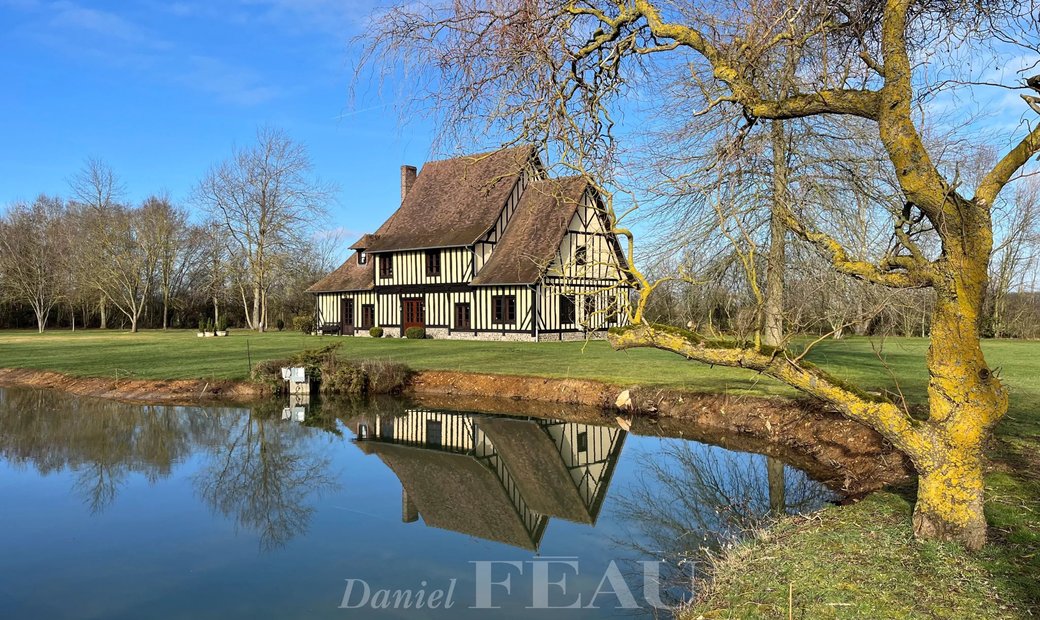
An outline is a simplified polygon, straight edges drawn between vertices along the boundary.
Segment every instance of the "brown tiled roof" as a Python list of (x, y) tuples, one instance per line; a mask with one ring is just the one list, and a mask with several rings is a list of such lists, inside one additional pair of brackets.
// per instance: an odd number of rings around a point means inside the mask
[(374, 252), (472, 245), (493, 226), (518, 180), (522, 171), (535, 156), (535, 146), (523, 146), (487, 153), (425, 163), (400, 207), (374, 234), (367, 249)]
[(531, 508), (539, 513), (581, 523), (593, 524), (597, 517), (590, 512), (592, 507), (585, 504), (580, 491), (565, 462), (559, 448), (544, 427), (535, 421), (486, 417), (479, 421), (480, 427), (491, 440), (492, 445), (505, 461), (516, 482), (522, 496)]
[(580, 176), (535, 181), (526, 187), (520, 202), (504, 233), (487, 264), (482, 267), (472, 282), (477, 285), (504, 284), (529, 284), (537, 281), (554, 257), (587, 186), (586, 180)]
[(372, 289), (374, 285), (373, 260), (369, 259), (363, 266), (357, 263), (358, 252), (353, 252), (351, 256), (338, 268), (307, 289), (307, 293), (320, 293), (354, 291), (367, 290)]
[(477, 459), (469, 455), (371, 440), (356, 443), (366, 454), (376, 454), (397, 476), (413, 502), (426, 525), (515, 546), (529, 550), (537, 550), (547, 519), (540, 515), (533, 530), (527, 528), (512, 499), (493, 470)]

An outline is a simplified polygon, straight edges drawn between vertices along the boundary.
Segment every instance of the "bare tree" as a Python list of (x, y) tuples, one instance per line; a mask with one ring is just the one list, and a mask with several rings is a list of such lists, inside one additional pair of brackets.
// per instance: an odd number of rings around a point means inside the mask
[(162, 329), (168, 329), (170, 306), (182, 291), (192, 272), (202, 260), (205, 249), (205, 231), (189, 223), (187, 211), (173, 206), (168, 196), (150, 197), (142, 207), (141, 216), (145, 243), (156, 253), (156, 282), (162, 305)]
[(1015, 320), (1010, 316), (1009, 301), (1012, 293), (1037, 289), (1037, 274), (1040, 269), (1040, 182), (1034, 177), (1020, 184), (1016, 189), (1013, 200), (999, 213), (998, 228), (995, 232), (999, 241), (994, 250), (995, 259), (992, 266), (989, 321), (992, 334), (997, 338), (1006, 336)]
[(85, 214), (86, 230), (90, 233), (81, 241), (89, 255), (85, 277), (114, 306), (129, 320), (131, 332), (137, 333), (139, 320), (149, 301), (155, 279), (161, 248), (154, 240), (152, 215), (158, 201), (152, 197), (136, 210), (122, 205), (111, 205), (102, 210), (91, 209)]
[[(993, 427), (1007, 411), (1007, 392), (985, 361), (979, 338), (993, 245), (992, 210), (1002, 190), (1040, 149), (1040, 123), (971, 182), (931, 153), (920, 110), (935, 94), (962, 82), (945, 79), (958, 69), (952, 59), (938, 72), (939, 52), (975, 47), (1002, 54), (1001, 46), (1023, 44), (1035, 53), (1040, 46), (1035, 1), (974, 4), (918, 0), (854, 3), (762, 1), (711, 4), (646, 0), (570, 0), (521, 2), (462, 0), (444, 5), (412, 4), (385, 12), (373, 22), (369, 59), (406, 64), (418, 74), (408, 85), (454, 129), (504, 132), (511, 141), (538, 142), (551, 147), (563, 166), (587, 176), (602, 192), (611, 211), (631, 180), (625, 176), (625, 133), (618, 127), (635, 86), (653, 89), (644, 99), (692, 115), (726, 109), (737, 122), (713, 127), (716, 137), (726, 130), (735, 145), (762, 120), (801, 121), (823, 129), (835, 117), (848, 117), (872, 129), (868, 146), (877, 145), (899, 189), (901, 208), (870, 216), (891, 232), (891, 241), (880, 256), (860, 256), (834, 234), (818, 191), (796, 204), (773, 203), (780, 221), (840, 274), (894, 290), (933, 290), (927, 420), (914, 419), (901, 404), (851, 387), (805, 361), (806, 352), (762, 347), (756, 342), (718, 343), (693, 331), (648, 323), (644, 312), (658, 283), (631, 269), (642, 291), (627, 328), (611, 332), (615, 348), (654, 347), (707, 363), (754, 369), (825, 401), (850, 418), (874, 428), (911, 458), (920, 476), (913, 523), (917, 536), (958, 541), (970, 548), (982, 547), (987, 536), (983, 507), (983, 447)], [(759, 78), (770, 70), (762, 58), (787, 57), (797, 58), (793, 88), (780, 92), (762, 88)], [(755, 270), (744, 226), (735, 230), (735, 250), (747, 270)], [(678, 73), (693, 90), (685, 99), (670, 98), (668, 86)], [(919, 71), (917, 57), (928, 53), (930, 72)], [(633, 245), (630, 231), (616, 223), (615, 231), (627, 237), (630, 255)], [(831, 139), (861, 141), (863, 137), (844, 133)], [(748, 285), (757, 286), (758, 278), (750, 272)], [(677, 105), (698, 99), (701, 107)], [(1028, 82), (1040, 90), (1040, 78)]]
[[(80, 170), (68, 180), (74, 205), (83, 217), (80, 224), (97, 223), (101, 219), (85, 217), (92, 214), (96, 215), (104, 212), (120, 201), (125, 193), (125, 187), (110, 166), (98, 157), (87, 158)], [(98, 289), (100, 296), (98, 304), (101, 330), (107, 328), (108, 310), (109, 301), (105, 291), (92, 282), (92, 286)], [(85, 229), (83, 233), (97, 235), (103, 234), (103, 230)], [(87, 264), (81, 261), (77, 267), (84, 268)], [(89, 276), (89, 270), (83, 273)], [(90, 277), (82, 280), (91, 281)]]
[(264, 332), (268, 319), (268, 297), (278, 262), (291, 259), (306, 247), (312, 232), (325, 215), (325, 207), (332, 194), (332, 186), (310, 177), (311, 163), (305, 147), (289, 138), (283, 131), (262, 127), (257, 132), (255, 145), (247, 148), (236, 148), (231, 158), (213, 167), (195, 189), (195, 200), (206, 207), (210, 216), (223, 230), (228, 250), (246, 269), (248, 288), (241, 289), (248, 327)]
[(68, 286), (65, 236), (62, 228), (65, 206), (62, 200), (41, 195), (31, 204), (18, 204), (9, 209), (0, 222), (0, 292), (5, 292), (12, 298), (29, 304), (34, 312), (39, 333), (44, 333), (52, 310), (63, 298)]

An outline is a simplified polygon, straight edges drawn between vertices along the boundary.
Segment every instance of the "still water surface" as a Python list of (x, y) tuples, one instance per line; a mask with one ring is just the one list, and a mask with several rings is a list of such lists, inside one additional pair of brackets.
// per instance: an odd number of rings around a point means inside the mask
[[(716, 547), (778, 511), (811, 511), (833, 497), (825, 488), (791, 467), (769, 468), (767, 458), (678, 439), (631, 435), (618, 427), (541, 418), (430, 410), (397, 400), (284, 407), (280, 402), (246, 408), (142, 406), (73, 397), (52, 391), (0, 390), (0, 618), (199, 618), (652, 617), (640, 561), (661, 561), (662, 601), (688, 596), (700, 549)], [(412, 609), (373, 609), (378, 590), (401, 590), (401, 606), (410, 595)], [(451, 610), (414, 609), (420, 594), (428, 598), (438, 589), (451, 594)], [(485, 583), (509, 579), (510, 587), (490, 586), (491, 603), (501, 609), (474, 609)], [(641, 609), (619, 609), (617, 576), (622, 577)], [(580, 597), (584, 610), (544, 610), (530, 606), (573, 604)], [(539, 574), (566, 586), (537, 587)]]

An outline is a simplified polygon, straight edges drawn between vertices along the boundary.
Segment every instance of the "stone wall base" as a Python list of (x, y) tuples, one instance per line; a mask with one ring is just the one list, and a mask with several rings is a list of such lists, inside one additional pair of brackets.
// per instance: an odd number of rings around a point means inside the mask
[[(572, 332), (540, 334), (536, 339), (531, 333), (507, 332), (468, 332), (460, 331), (452, 332), (445, 328), (427, 328), (427, 336), (432, 339), (473, 340), (478, 341), (523, 342), (573, 342), (589, 340), (605, 340), (607, 331), (585, 332)], [(400, 327), (384, 327), (384, 338), (403, 338)], [(368, 330), (357, 330), (353, 336), (370, 338)]]

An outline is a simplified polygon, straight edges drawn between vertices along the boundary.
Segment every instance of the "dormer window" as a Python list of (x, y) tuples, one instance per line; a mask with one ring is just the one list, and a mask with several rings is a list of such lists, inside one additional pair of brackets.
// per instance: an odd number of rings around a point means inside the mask
[(360, 250), (357, 252), (358, 256), (358, 263), (359, 265), (363, 265), (367, 263), (367, 256), (364, 250)]

